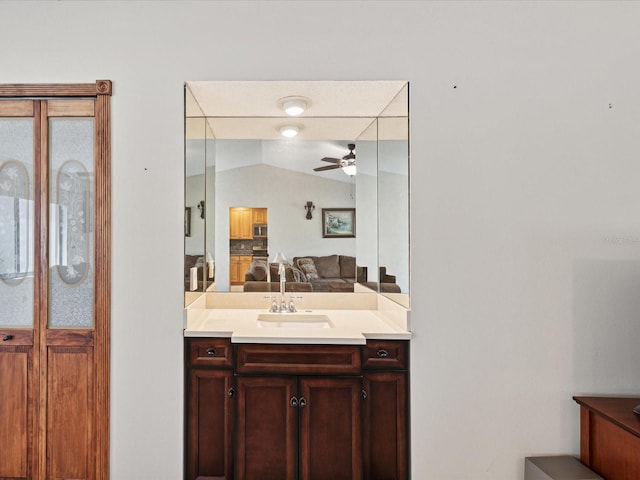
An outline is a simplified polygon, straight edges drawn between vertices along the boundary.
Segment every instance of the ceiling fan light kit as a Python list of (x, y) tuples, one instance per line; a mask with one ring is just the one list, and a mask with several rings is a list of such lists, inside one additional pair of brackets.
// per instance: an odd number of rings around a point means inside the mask
[(344, 173), (350, 176), (352, 176), (356, 175), (356, 165), (354, 164), (350, 164), (343, 167), (342, 168)]
[(287, 115), (292, 116), (298, 116), (302, 114), (307, 108), (310, 102), (306, 97), (294, 96), (290, 96), (288, 97), (284, 97), (279, 100), (280, 107), (284, 110)]
[(352, 176), (356, 175), (356, 156), (354, 152), (355, 144), (351, 143), (347, 145), (347, 146), (350, 151), (347, 155), (343, 156), (342, 159), (331, 157), (325, 157), (320, 160), (333, 164), (312, 169), (317, 172), (341, 168), (345, 174)]

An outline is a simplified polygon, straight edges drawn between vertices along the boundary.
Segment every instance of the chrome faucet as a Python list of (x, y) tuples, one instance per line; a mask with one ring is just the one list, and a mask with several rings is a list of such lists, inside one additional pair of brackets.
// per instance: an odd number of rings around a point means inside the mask
[(286, 277), (285, 268), (284, 264), (280, 261), (278, 271), (280, 282), (280, 312), (286, 312), (287, 308), (285, 299), (285, 295), (286, 287), (285, 288), (286, 281)]
[(304, 297), (298, 296), (290, 295), (288, 305), (283, 295), (280, 305), (276, 296), (266, 296), (263, 298), (268, 298), (271, 300), (271, 304), (269, 312), (274, 313), (293, 313), (297, 312), (297, 310), (294, 303), (294, 299), (300, 299)]

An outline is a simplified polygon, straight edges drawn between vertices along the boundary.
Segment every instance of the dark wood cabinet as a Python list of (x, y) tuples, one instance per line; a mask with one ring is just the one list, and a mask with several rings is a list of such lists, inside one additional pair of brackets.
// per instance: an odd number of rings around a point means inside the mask
[(592, 397), (578, 396), (573, 398), (580, 406), (580, 461), (608, 480), (637, 480), (640, 476), (640, 417), (633, 412), (634, 407), (640, 404), (640, 397)]
[(300, 412), (300, 433), (299, 460), (301, 480), (320, 480), (324, 479), (341, 480), (358, 480), (362, 478), (361, 421), (362, 387), (360, 378), (302, 378), (300, 382), (300, 396), (298, 400)]
[(293, 377), (264, 377), (237, 377), (238, 405), (236, 421), (237, 427), (236, 478), (250, 480), (295, 480), (297, 476), (298, 442), (298, 424), (297, 379)]
[(376, 341), (364, 346), (338, 345), (295, 345), (249, 344), (231, 345), (228, 339), (186, 339), (187, 386), (186, 479), (191, 480), (201, 479), (274, 480), (355, 480), (408, 479), (408, 341)]
[(361, 379), (285, 377), (279, 376), (245, 377), (240, 375), (237, 379), (238, 404), (236, 422), (237, 447), (236, 452), (236, 478), (250, 480), (340, 479), (353, 480), (361, 478), (360, 416), (361, 390)]
[(186, 351), (187, 360), (186, 391), (186, 478), (191, 479), (232, 480), (234, 476), (233, 455), (233, 445), (235, 417), (235, 389), (231, 358), (231, 345), (228, 340), (212, 339), (196, 339), (188, 343)]
[(363, 404), (363, 456), (364, 478), (368, 480), (387, 479), (409, 479), (409, 431), (408, 402), (409, 342), (372, 340), (363, 349), (363, 391), (366, 398)]
[(408, 457), (407, 376), (406, 372), (365, 372), (363, 386), (366, 398), (363, 404), (363, 455), (364, 479), (408, 479)]

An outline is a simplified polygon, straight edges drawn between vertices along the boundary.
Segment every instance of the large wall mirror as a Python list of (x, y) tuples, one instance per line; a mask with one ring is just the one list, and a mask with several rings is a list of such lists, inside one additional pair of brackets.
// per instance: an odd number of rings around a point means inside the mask
[(276, 254), (285, 258), (288, 291), (364, 292), (377, 291), (409, 307), (409, 84), (404, 81), (272, 81), (258, 82), (192, 81), (185, 84), (185, 292), (223, 291), (275, 291), (278, 268)]

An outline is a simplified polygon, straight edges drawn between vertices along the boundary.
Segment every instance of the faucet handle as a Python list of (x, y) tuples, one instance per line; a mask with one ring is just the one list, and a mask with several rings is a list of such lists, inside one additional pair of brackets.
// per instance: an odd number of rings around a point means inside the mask
[(291, 295), (289, 301), (288, 307), (288, 311), (291, 313), (295, 313), (297, 311), (294, 303), (294, 299), (300, 299), (304, 297), (300, 296), (297, 296)]
[(278, 311), (278, 307), (277, 303), (276, 296), (272, 296), (270, 295), (268, 296), (264, 296), (263, 298), (272, 300), (271, 301), (270, 313), (271, 312), (276, 312)]

